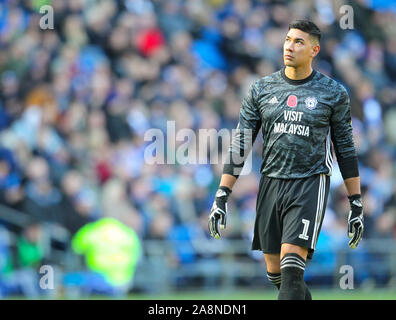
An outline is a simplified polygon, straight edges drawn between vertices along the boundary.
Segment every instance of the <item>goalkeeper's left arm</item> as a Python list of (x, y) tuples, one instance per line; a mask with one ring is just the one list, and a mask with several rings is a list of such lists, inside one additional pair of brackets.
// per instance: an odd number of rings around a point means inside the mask
[(351, 208), (348, 217), (348, 237), (351, 238), (349, 245), (352, 249), (356, 248), (362, 237), (364, 228), (363, 208), (361, 195), (357, 153), (356, 152), (353, 139), (353, 132), (350, 108), (350, 100), (347, 92), (344, 87), (340, 86), (340, 92), (338, 102), (334, 107), (331, 119), (331, 134), (336, 156), (338, 161), (340, 171), (342, 175), (346, 187)]

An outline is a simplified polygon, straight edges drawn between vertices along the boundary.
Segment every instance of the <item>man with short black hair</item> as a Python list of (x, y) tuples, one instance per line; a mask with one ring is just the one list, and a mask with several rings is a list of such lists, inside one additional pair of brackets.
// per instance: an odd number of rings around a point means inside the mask
[(319, 53), (321, 33), (318, 27), (310, 21), (300, 20), (291, 23), (284, 42), (283, 51), (284, 68), (270, 75), (260, 78), (252, 84), (247, 95), (243, 100), (236, 134), (231, 143), (228, 160), (224, 166), (219, 188), (216, 195), (209, 219), (209, 231), (216, 240), (220, 238), (218, 222), (223, 230), (226, 224), (227, 200), (236, 181), (244, 165), (244, 161), (238, 163), (233, 160), (242, 155), (242, 160), (246, 158), (260, 129), (264, 140), (262, 155), (261, 176), (256, 208), (256, 216), (252, 249), (263, 251), (267, 267), (267, 277), (279, 290), (278, 299), (311, 299), (311, 295), (304, 281), (305, 261), (312, 258), (323, 220), (329, 191), (330, 179), (332, 172), (332, 152), (333, 146), (346, 188), (351, 208), (348, 218), (348, 226), (349, 246), (355, 249), (361, 239), (364, 226), (357, 155), (355, 150), (352, 132), (349, 97), (344, 87), (334, 80), (312, 69), (312, 60)]

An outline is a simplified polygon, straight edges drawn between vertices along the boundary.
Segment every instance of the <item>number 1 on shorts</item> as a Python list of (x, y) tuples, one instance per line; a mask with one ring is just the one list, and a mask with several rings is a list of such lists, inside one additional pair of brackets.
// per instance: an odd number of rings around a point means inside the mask
[(307, 234), (310, 222), (309, 220), (303, 219), (302, 220), (303, 225), (304, 223), (303, 232), (299, 235), (299, 239), (300, 238), (304, 240), (308, 240), (309, 238), (309, 236)]

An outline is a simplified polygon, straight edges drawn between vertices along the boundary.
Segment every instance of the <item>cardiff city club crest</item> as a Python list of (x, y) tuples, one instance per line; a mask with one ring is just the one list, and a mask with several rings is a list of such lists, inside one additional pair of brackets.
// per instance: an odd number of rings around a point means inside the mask
[(311, 110), (314, 110), (312, 109), (316, 108), (318, 102), (316, 98), (314, 97), (309, 97), (305, 99), (305, 103), (307, 108)]

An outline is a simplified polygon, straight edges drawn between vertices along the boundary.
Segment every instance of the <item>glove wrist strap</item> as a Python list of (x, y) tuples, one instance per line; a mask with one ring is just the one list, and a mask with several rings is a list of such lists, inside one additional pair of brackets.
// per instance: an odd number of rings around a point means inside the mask
[(225, 186), (220, 186), (219, 189), (225, 191), (227, 194), (228, 197), (232, 192), (232, 190)]
[(355, 200), (361, 200), (361, 194), (353, 194), (355, 195), (348, 196), (349, 201), (352, 202)]

